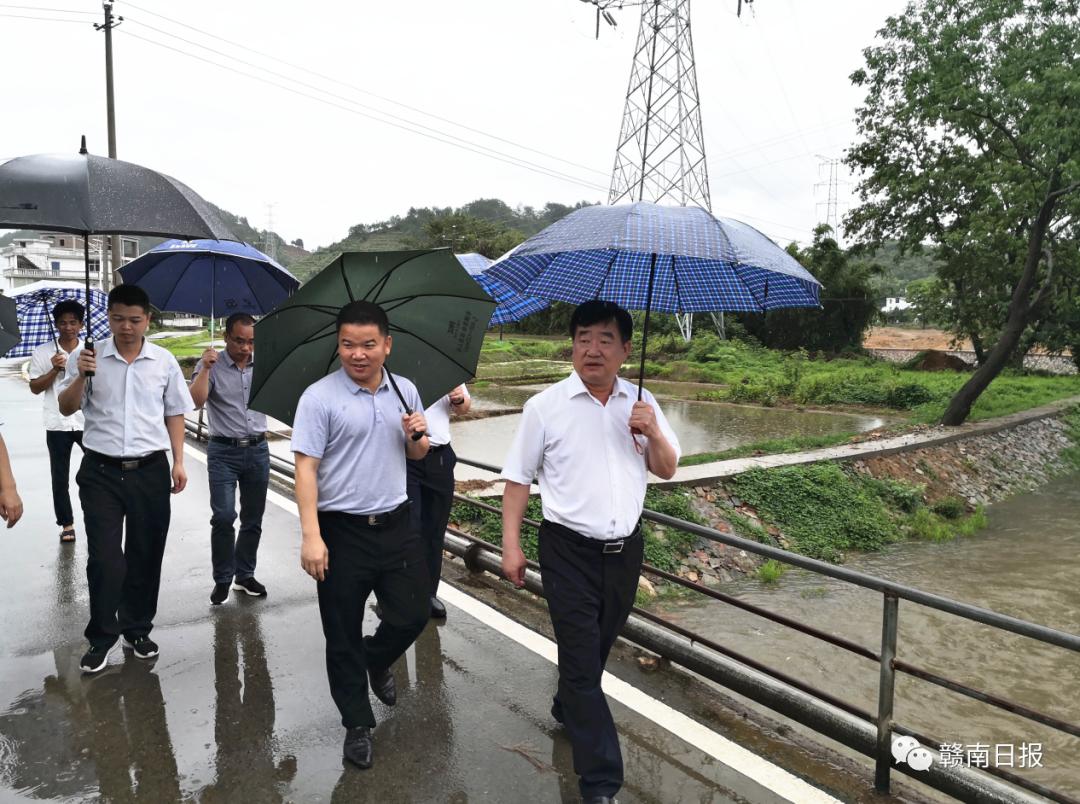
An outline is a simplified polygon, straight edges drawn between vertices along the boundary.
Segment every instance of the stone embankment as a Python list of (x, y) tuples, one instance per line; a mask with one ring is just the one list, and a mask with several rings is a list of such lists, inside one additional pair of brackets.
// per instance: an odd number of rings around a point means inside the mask
[[(1077, 367), (1072, 358), (1068, 356), (1033, 353), (1024, 357), (1024, 367), (1029, 370), (1038, 370), (1061, 375), (1070, 375), (1078, 373)], [(869, 348), (865, 350), (872, 356), (894, 363), (907, 363), (925, 350), (889, 348)], [(969, 365), (974, 366), (976, 361), (975, 351), (947, 351), (948, 354), (959, 358)]]
[[(1063, 416), (1067, 407), (1058, 405), (1043, 413), (1020, 414), (1000, 423), (988, 422), (968, 426), (970, 431), (955, 436), (945, 435), (895, 447), (867, 444), (862, 452), (817, 451), (820, 460), (839, 460), (852, 472), (924, 487), (924, 501), (928, 506), (948, 498), (960, 498), (972, 509), (1036, 487), (1072, 467), (1062, 453), (1075, 445)], [(730, 476), (759, 467), (746, 463), (720, 477), (682, 485), (690, 493), (692, 507), (709, 526), (720, 531), (742, 535), (750, 531), (760, 539), (788, 549), (792, 544), (779, 529), (767, 523), (731, 489)], [(738, 548), (701, 540), (680, 563), (677, 573), (688, 580), (714, 587), (739, 576), (755, 573), (763, 559)], [(812, 454), (801, 456), (783, 456), (787, 465), (807, 464)]]

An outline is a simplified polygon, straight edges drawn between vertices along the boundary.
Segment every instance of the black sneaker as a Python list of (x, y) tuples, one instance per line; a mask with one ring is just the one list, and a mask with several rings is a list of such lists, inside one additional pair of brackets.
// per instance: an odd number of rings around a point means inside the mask
[(99, 647), (91, 646), (80, 661), (80, 669), (83, 673), (90, 674), (96, 673), (105, 669), (107, 665), (109, 656), (116, 648), (120, 644), (118, 639), (112, 642), (109, 646), (103, 647)]
[(157, 644), (147, 636), (141, 636), (130, 640), (125, 636), (122, 641), (124, 649), (131, 649), (136, 657), (140, 659), (148, 659), (156, 657), (159, 653), (159, 649)]
[(347, 729), (343, 747), (343, 757), (363, 770), (372, 767), (373, 757), (371, 730), (367, 727), (357, 727)]
[(265, 597), (267, 593), (266, 587), (257, 581), (253, 576), (243, 580), (235, 580), (232, 585), (232, 590), (241, 591), (251, 596)]
[(225, 601), (228, 597), (230, 589), (230, 583), (216, 583), (210, 597), (210, 602), (214, 605), (219, 605)]

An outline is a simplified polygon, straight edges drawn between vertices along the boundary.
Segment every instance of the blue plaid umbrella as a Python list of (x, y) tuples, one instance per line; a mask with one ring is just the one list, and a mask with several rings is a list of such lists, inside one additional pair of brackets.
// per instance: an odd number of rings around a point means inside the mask
[[(40, 345), (49, 341), (55, 341), (56, 334), (52, 314), (53, 307), (60, 301), (72, 299), (86, 307), (86, 293), (82, 284), (74, 282), (48, 281), (39, 281), (12, 291), (9, 295), (16, 304), (20, 331), (22, 338), (19, 344), (6, 353), (5, 357), (27, 357)], [(97, 342), (110, 336), (106, 311), (106, 295), (98, 289), (91, 289), (90, 296), (93, 315), (87, 315), (86, 320), (92, 322), (92, 337)], [(80, 334), (80, 338), (85, 337), (85, 332)]]
[(458, 261), (486, 292), (496, 301), (497, 305), (487, 328), (490, 328), (516, 322), (545, 309), (549, 304), (547, 300), (522, 296), (504, 283), (488, 276), (485, 271), (494, 262), (485, 256), (477, 253), (455, 254)]
[(786, 307), (819, 307), (820, 283), (786, 252), (754, 228), (734, 220), (715, 217), (700, 207), (669, 207), (643, 202), (623, 205), (584, 207), (564, 217), (503, 256), (484, 272), (487, 278), (501, 282), (522, 296), (579, 304), (592, 299), (611, 301), (628, 308), (646, 310), (641, 360), (643, 373), (650, 312), (763, 312)]

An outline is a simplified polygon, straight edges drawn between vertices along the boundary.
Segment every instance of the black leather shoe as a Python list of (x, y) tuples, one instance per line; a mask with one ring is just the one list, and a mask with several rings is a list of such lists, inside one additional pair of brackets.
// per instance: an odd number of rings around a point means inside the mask
[(436, 619), (445, 619), (447, 616), (447, 611), (444, 604), (436, 597), (432, 596), (430, 601), (431, 609), (430, 617)]
[(368, 769), (372, 767), (373, 761), (373, 747), (370, 727), (355, 727), (347, 730), (343, 747), (343, 754), (344, 758), (362, 769)]
[(561, 725), (564, 721), (562, 706), (558, 699), (554, 699), (550, 712), (553, 719)]
[(378, 673), (374, 672), (369, 668), (368, 672), (369, 684), (376, 697), (384, 704), (388, 706), (394, 706), (396, 702), (396, 686), (394, 677), (390, 668), (388, 668)]

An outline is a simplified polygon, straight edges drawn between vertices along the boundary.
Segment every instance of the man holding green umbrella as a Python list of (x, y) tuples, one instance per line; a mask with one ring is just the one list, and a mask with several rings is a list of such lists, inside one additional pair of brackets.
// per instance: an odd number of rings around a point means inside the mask
[[(406, 489), (406, 459), (422, 459), (429, 449), (422, 400), (413, 383), (384, 369), (392, 347), (389, 320), (380, 305), (360, 299), (344, 305), (336, 316), (337, 352), (342, 367), (308, 387), (299, 400), (293, 424), (292, 447), (295, 454), (296, 493), (302, 528), (301, 564), (317, 582), (318, 600), (326, 644), (327, 674), (332, 695), (346, 729), (343, 757), (363, 769), (372, 767), (372, 729), (376, 724), (368, 693), (369, 683), (377, 698), (388, 707), (396, 703), (396, 689), (391, 667), (422, 631), (428, 621), (430, 583), (420, 536), (412, 526)], [(373, 636), (362, 637), (365, 601), (374, 590), (384, 613)]]

